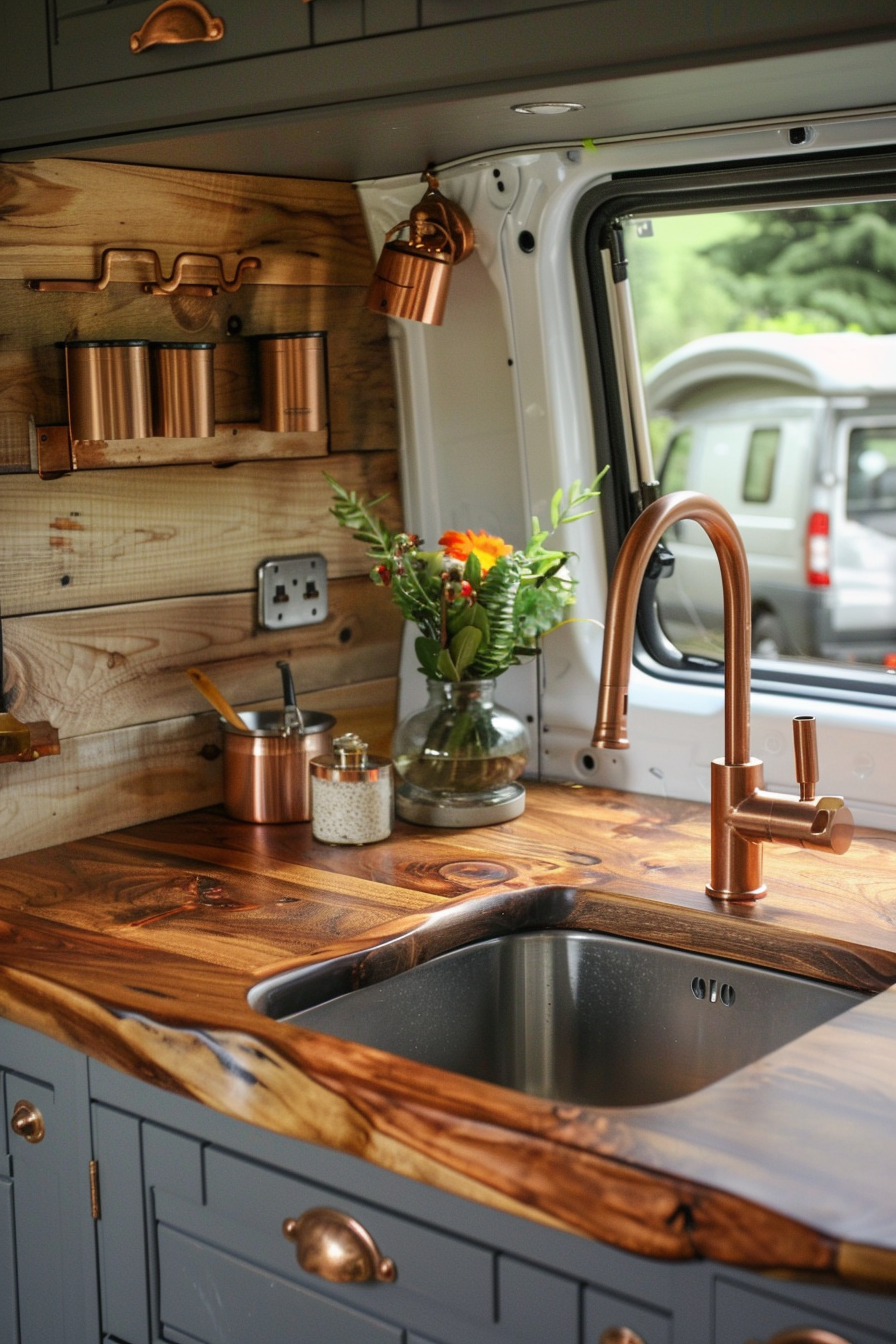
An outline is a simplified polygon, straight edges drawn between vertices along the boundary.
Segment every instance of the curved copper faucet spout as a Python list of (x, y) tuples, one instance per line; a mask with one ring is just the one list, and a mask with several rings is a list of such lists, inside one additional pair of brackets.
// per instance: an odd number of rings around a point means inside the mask
[(818, 769), (814, 717), (798, 716), (793, 725), (799, 798), (764, 790), (762, 762), (750, 757), (751, 599), (747, 556), (734, 520), (715, 499), (693, 492), (678, 492), (656, 500), (644, 510), (623, 542), (612, 576), (606, 614), (602, 673), (593, 746), (619, 750), (627, 748), (626, 723), (629, 680), (639, 596), (645, 570), (661, 536), (674, 523), (685, 518), (698, 522), (708, 535), (720, 564), (724, 605), (725, 671), (725, 757), (711, 762), (711, 871), (705, 894), (719, 901), (755, 901), (767, 893), (762, 877), (762, 844), (772, 842), (844, 853), (853, 836), (853, 820), (841, 797), (815, 797)]
[(662, 535), (676, 522), (687, 518), (697, 522), (705, 529), (719, 559), (723, 587), (725, 658), (725, 764), (744, 765), (750, 760), (750, 689), (751, 605), (748, 563), (743, 543), (732, 517), (714, 498), (695, 492), (681, 491), (659, 498), (642, 512), (623, 542), (613, 572), (606, 612), (603, 657), (597, 718), (591, 745), (619, 750), (628, 748), (626, 729), (628, 694), (639, 594), (646, 567)]

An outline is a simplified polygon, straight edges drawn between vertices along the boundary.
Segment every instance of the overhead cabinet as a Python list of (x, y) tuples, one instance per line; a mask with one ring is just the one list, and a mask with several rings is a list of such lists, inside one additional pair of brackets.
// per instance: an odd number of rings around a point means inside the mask
[[(110, 4), (85, 3), (81, 0), (56, 0), (56, 30), (52, 47), (52, 77), (55, 90), (197, 67), (308, 46), (311, 39), (309, 6), (297, 0), (223, 0), (223, 5), (212, 0), (206, 9), (211, 18), (218, 21), (211, 33), (221, 35), (174, 43), (164, 42), (137, 50), (132, 49), (132, 35), (138, 33), (157, 8), (151, 0)], [(195, 32), (201, 31), (198, 17)]]

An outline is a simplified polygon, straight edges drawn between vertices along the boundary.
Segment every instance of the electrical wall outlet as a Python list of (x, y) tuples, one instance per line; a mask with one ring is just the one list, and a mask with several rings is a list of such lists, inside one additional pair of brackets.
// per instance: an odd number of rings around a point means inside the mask
[(327, 562), (321, 554), (267, 559), (258, 567), (258, 624), (265, 629), (281, 629), (319, 623), (328, 615), (327, 586)]

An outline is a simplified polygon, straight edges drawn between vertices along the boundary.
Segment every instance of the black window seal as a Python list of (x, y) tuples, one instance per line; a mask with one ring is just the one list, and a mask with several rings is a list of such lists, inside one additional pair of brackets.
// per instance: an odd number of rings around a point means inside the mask
[[(608, 571), (612, 571), (620, 546), (641, 508), (639, 485), (629, 479), (621, 405), (618, 398), (614, 348), (601, 253), (608, 243), (607, 231), (620, 219), (635, 214), (657, 215), (684, 211), (818, 203), (848, 200), (896, 199), (896, 152), (853, 152), (752, 162), (666, 169), (610, 175), (585, 193), (575, 209), (572, 226), (572, 256), (581, 316), (594, 430), (597, 469), (610, 466), (599, 501)], [(896, 672), (837, 664), (752, 659), (751, 690), (804, 698), (809, 697), (896, 710)], [(642, 670), (664, 681), (722, 686), (724, 665), (717, 660), (684, 654), (671, 643), (660, 624), (655, 597), (656, 585), (674, 557), (661, 546), (646, 573), (639, 601), (635, 661)]]

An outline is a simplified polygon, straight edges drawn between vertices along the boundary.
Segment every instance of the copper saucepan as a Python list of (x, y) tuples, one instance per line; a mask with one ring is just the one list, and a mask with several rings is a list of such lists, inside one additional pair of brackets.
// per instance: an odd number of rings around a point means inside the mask
[(228, 815), (240, 820), (258, 823), (284, 823), (308, 821), (311, 815), (310, 760), (330, 750), (333, 716), (321, 712), (303, 711), (301, 727), (289, 727), (283, 710), (241, 711), (240, 716), (249, 731), (239, 732), (224, 720), (224, 805)]

